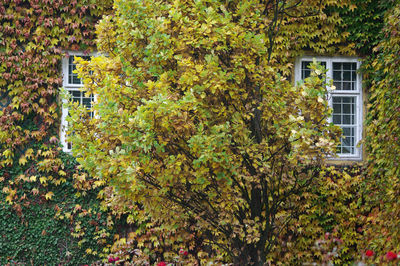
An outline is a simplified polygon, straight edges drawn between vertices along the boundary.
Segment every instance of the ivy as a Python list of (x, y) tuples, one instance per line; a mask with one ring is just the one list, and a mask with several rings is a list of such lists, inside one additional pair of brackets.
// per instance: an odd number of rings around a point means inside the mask
[(94, 35), (96, 21), (111, 11), (112, 1), (16, 0), (5, 0), (0, 2), (0, 157), (0, 206), (2, 235), (0, 257), (0, 264), (19, 263), (40, 265), (60, 263), (68, 265), (87, 264), (105, 257), (115, 231), (113, 225), (118, 222), (96, 197), (104, 186), (93, 186), (95, 181), (82, 171), (73, 157), (62, 152), (59, 146), (59, 128), (61, 107), (58, 95), (62, 80), (60, 73), (60, 63), (67, 50), (91, 51), (95, 48)]
[(359, 55), (364, 56), (371, 55), (373, 49), (383, 37), (382, 28), (383, 30), (385, 24), (384, 17), (387, 11), (393, 8), (395, 4), (395, 0), (385, 0), (381, 1), (371, 0), (352, 0), (350, 7), (333, 9), (341, 14), (340, 15), (343, 20), (342, 29), (343, 33), (347, 32), (348, 34), (347, 41), (354, 43)]
[(368, 198), (369, 214), (366, 218), (366, 241), (370, 242), (371, 249), (385, 252), (389, 250), (398, 248), (400, 244), (398, 222), (398, 215), (400, 208), (398, 199), (400, 182), (399, 157), (400, 148), (399, 143), (400, 129), (399, 73), (398, 69), (399, 65), (400, 38), (399, 31), (400, 7), (398, 2), (393, 1), (394, 7), (388, 10), (385, 15), (385, 22), (380, 41), (376, 45), (365, 67), (365, 71), (370, 84), (369, 109), (366, 122), (367, 124), (366, 141), (368, 153), (368, 169), (364, 185)]

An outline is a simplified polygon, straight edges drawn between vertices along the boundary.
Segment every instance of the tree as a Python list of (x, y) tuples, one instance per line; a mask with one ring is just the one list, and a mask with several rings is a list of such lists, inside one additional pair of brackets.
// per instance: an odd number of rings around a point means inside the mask
[[(312, 76), (295, 87), (286, 77), (290, 74), (293, 60), (304, 48), (318, 53), (351, 52), (350, 46), (342, 45), (345, 34), (337, 34), (342, 22), (337, 12), (327, 12), (337, 5), (346, 6), (347, 2), (309, 0), (305, 1), (224, 1), (210, 0), (188, 1), (147, 1), (121, 0), (115, 2), (115, 16), (104, 18), (97, 29), (99, 50), (107, 55), (94, 58), (90, 62), (80, 61), (79, 71), (88, 92), (98, 95), (93, 108), (97, 115), (90, 120), (85, 109), (71, 106), (70, 119), (74, 154), (90, 174), (111, 184), (115, 188), (111, 195), (132, 203), (131, 212), (138, 221), (148, 221), (165, 231), (194, 235), (186, 239), (191, 258), (198, 260), (205, 259), (205, 255), (193, 247), (199, 240), (214, 260), (230, 261), (239, 264), (251, 263), (262, 265), (279, 239), (281, 230), (296, 213), (296, 198), (317, 179), (324, 158), (336, 151), (339, 129), (327, 122), (330, 112), (326, 100), (326, 87), (323, 68), (315, 64)], [(177, 249), (176, 243), (184, 241), (181, 234), (171, 248)], [(155, 238), (155, 247), (166, 243)]]

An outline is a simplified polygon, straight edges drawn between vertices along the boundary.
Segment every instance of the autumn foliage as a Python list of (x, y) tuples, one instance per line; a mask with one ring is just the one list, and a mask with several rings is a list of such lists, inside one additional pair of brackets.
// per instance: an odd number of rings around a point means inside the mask
[[(272, 258), (272, 251), (282, 238), (292, 220), (298, 218), (301, 198), (307, 197), (306, 191), (320, 180), (325, 157), (334, 153), (339, 133), (338, 128), (327, 122), (330, 112), (326, 99), (326, 87), (323, 67), (314, 64), (312, 77), (295, 86), (286, 78), (292, 68), (291, 61), (305, 49), (311, 49), (318, 53), (352, 52), (351, 45), (346, 45), (338, 31), (342, 21), (337, 13), (323, 11), (339, 5), (336, 1), (252, 1), (142, 1), (125, 1), (115, 2), (115, 16), (104, 18), (97, 28), (99, 51), (105, 53), (87, 62), (80, 60), (78, 70), (88, 92), (97, 95), (93, 110), (97, 115), (89, 121), (86, 109), (70, 106), (71, 113), (73, 152), (81, 164), (91, 175), (113, 185), (116, 201), (131, 202), (131, 215), (153, 230), (154, 235), (144, 239), (142, 234), (132, 233), (130, 240), (134, 245), (148, 247), (137, 254), (154, 262), (163, 257), (172, 261), (182, 245), (189, 249), (188, 261), (196, 262), (216, 261), (239, 264), (254, 263), (261, 264)], [(345, 7), (347, 3), (342, 1), (339, 6)]]
[(76, 161), (70, 156), (62, 153), (59, 146), (60, 106), (58, 97), (62, 79), (59, 71), (61, 59), (67, 50), (91, 51), (94, 47), (94, 23), (104, 14), (110, 12), (112, 3), (108, 1), (18, 0), (1, 0), (0, 5), (0, 187), (0, 225), (1, 229), (0, 244), (0, 264), (17, 263), (40, 265), (60, 263), (81, 264), (98, 260), (106, 245), (112, 239), (114, 218), (105, 211), (100, 209), (100, 202), (95, 200), (99, 189), (92, 186), (93, 182), (86, 179), (87, 174), (78, 168)]
[[(355, 261), (370, 263), (396, 263), (399, 244), (398, 163), (399, 112), (398, 87), (399, 8), (394, 0), (301, 0), (249, 0), (147, 1), (122, 0), (108, 1), (86, 0), (2, 0), (0, 4), (0, 226), (0, 263), (51, 264), (119, 263), (192, 265), (210, 262), (242, 265), (324, 263), (349, 264)], [(292, 83), (293, 62), (300, 55), (356, 55), (364, 55), (363, 78), (370, 92), (364, 143), (369, 155), (363, 164), (346, 167), (327, 166), (325, 158), (335, 151), (340, 130), (326, 121), (331, 112), (327, 105), (324, 69), (314, 63), (312, 76), (299, 84)], [(96, 93), (95, 118), (89, 119), (85, 108), (70, 104), (70, 130), (75, 158), (61, 151), (58, 137), (61, 112), (61, 92), (60, 60), (71, 51), (95, 52), (99, 54), (88, 63), (80, 59), (79, 75), (84, 80), (87, 93)]]
[(399, 74), (398, 70), (399, 60), (398, 56), (400, 43), (399, 30), (400, 8), (398, 3), (394, 8), (390, 9), (385, 16), (385, 27), (382, 33), (382, 40), (374, 49), (375, 55), (368, 63), (366, 70), (371, 85), (370, 90), (370, 110), (367, 121), (367, 140), (369, 156), (367, 176), (365, 184), (369, 214), (365, 220), (367, 224), (366, 229), (366, 242), (369, 242), (371, 247), (382, 253), (398, 248), (400, 243), (398, 223), (400, 207), (398, 199), (400, 185), (399, 178), (400, 174), (399, 167), (399, 123), (400, 119), (399, 82)]

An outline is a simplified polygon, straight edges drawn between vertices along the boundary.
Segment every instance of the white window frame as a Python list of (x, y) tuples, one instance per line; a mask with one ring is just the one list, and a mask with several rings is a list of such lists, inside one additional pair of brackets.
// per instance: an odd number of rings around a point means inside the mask
[[(314, 56), (304, 56), (297, 59), (295, 63), (295, 82), (301, 81), (301, 73), (302, 61), (313, 61), (314, 59), (319, 62), (326, 62), (327, 72), (326, 71), (327, 80), (329, 81), (333, 79), (333, 63), (357, 63), (356, 74), (356, 89), (351, 91), (349, 90), (331, 90), (328, 86), (328, 102), (330, 107), (333, 107), (332, 97), (337, 96), (345, 97), (347, 96), (356, 98), (356, 102), (355, 117), (356, 121), (355, 126), (356, 126), (355, 135), (355, 154), (338, 154), (338, 157), (330, 157), (327, 159), (334, 160), (341, 160), (358, 161), (362, 160), (362, 144), (359, 142), (362, 140), (363, 124), (363, 98), (362, 77), (358, 70), (360, 69), (361, 63), (361, 59), (356, 57), (350, 57), (336, 56), (332, 57)], [(332, 117), (327, 121), (332, 122)]]
[[(87, 56), (93, 56), (97, 55), (95, 53), (87, 54), (83, 52), (79, 51), (65, 51), (66, 56), (62, 57), (62, 64), (63, 88), (67, 91), (80, 91), (83, 86), (83, 83), (79, 84), (69, 83), (68, 77), (69, 71), (69, 58), (72, 56), (76, 56), (80, 57)], [(62, 112), (60, 130), (60, 142), (62, 146), (63, 151), (70, 153), (72, 149), (68, 148), (67, 136), (66, 131), (67, 133), (68, 124), (67, 120), (68, 112), (68, 108), (66, 107), (67, 99), (62, 99)]]

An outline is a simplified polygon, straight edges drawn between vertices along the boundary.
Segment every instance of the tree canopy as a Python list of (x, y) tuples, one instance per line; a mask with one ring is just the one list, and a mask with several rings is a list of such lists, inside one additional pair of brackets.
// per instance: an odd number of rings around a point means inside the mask
[(227, 1), (209, 0), (187, 1), (149, 1), (115, 0), (115, 15), (106, 17), (97, 27), (99, 56), (88, 62), (80, 60), (78, 70), (88, 92), (97, 95), (93, 108), (96, 116), (89, 120), (86, 109), (71, 105), (70, 118), (74, 154), (87, 172), (113, 186), (114, 205), (131, 206), (126, 210), (134, 220), (149, 222), (159, 234), (151, 240), (153, 249), (162, 257), (169, 257), (168, 252), (184, 245), (189, 249), (189, 260), (229, 261), (240, 264), (253, 262), (262, 265), (277, 242), (283, 229), (296, 214), (296, 204), (303, 191), (317, 180), (325, 157), (335, 152), (340, 130), (326, 121), (331, 112), (326, 102), (326, 87), (323, 67), (313, 64), (314, 73), (301, 84), (293, 85), (289, 78), (295, 57), (306, 50), (316, 53), (354, 53), (352, 44), (343, 42), (347, 34), (341, 32), (342, 20), (334, 8), (350, 5), (345, 1), (254, 1)]

